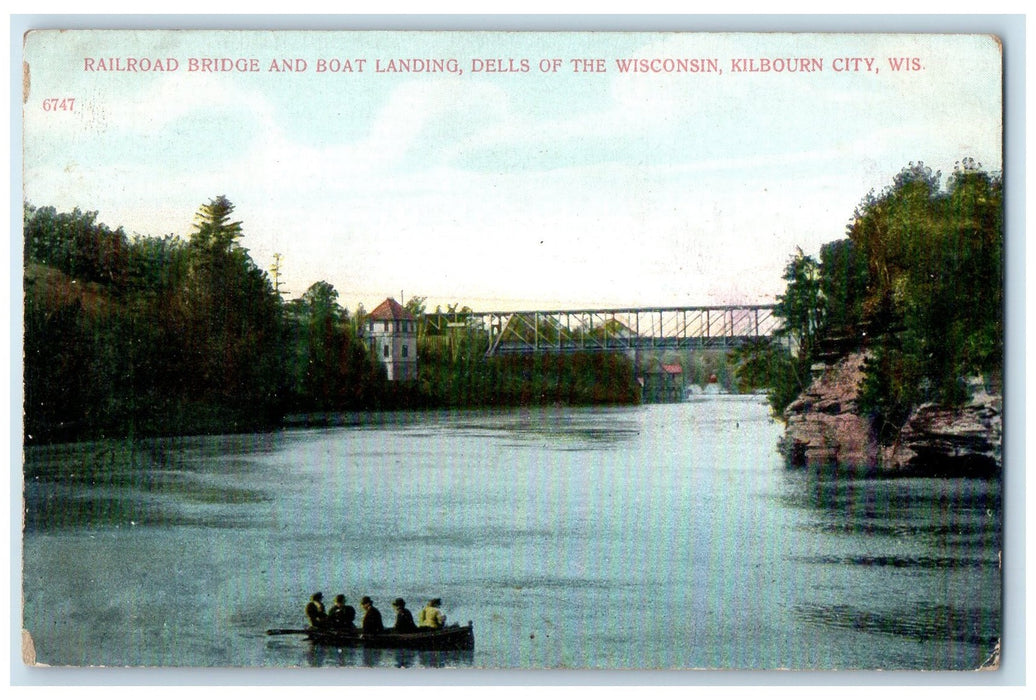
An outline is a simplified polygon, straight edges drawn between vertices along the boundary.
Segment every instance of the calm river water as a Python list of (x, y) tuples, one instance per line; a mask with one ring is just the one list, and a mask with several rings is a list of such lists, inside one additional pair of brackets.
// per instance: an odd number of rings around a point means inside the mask
[[(1000, 628), (1000, 486), (991, 480), (835, 479), (784, 468), (775, 447), (781, 432), (758, 397), (720, 397), (691, 403), (608, 409), (542, 409), (379, 416), (359, 426), (153, 441), (132, 448), (121, 442), (35, 448), (27, 452), (24, 551), (24, 620), (41, 662), (54, 665), (163, 666), (441, 666), (478, 668), (975, 669), (992, 653)], [(415, 614), (430, 597), (442, 597), (449, 622), (475, 622), (475, 651), (446, 653), (316, 649), (298, 637), (266, 637), (269, 627), (302, 627), (304, 602), (317, 589), (328, 599), (343, 592), (355, 607), (361, 595), (371, 595), (391, 625), (393, 598), (403, 596)]]

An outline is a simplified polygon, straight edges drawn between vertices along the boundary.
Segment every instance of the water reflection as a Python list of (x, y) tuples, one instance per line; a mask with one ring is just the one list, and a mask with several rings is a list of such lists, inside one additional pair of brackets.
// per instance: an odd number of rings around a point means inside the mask
[[(804, 585), (801, 596), (791, 607), (792, 615), (804, 628), (804, 634), (825, 634), (836, 640), (846, 633), (885, 636), (891, 658), (908, 659), (915, 653), (896, 645), (905, 641), (916, 644), (918, 658), (925, 657), (921, 649), (943, 649), (944, 657), (932, 655), (940, 663), (969, 647), (990, 653), (999, 640), (1000, 621), (999, 569), (1001, 492), (997, 480), (916, 478), (882, 479), (854, 478), (833, 479), (825, 475), (801, 471), (783, 472), (777, 497), (783, 506), (799, 514), (790, 528), (802, 536), (789, 548), (787, 559)], [(929, 662), (914, 660), (902, 662), (922, 668)]]
[(803, 563), (829, 565), (884, 566), (901, 568), (944, 569), (986, 568), (997, 569), (999, 564), (994, 560), (987, 560), (955, 557), (907, 556), (804, 556), (791, 559)]
[(214, 517), (209, 513), (189, 510), (194, 504), (188, 501), (179, 503), (157, 504), (154, 499), (138, 498), (128, 493), (118, 496), (83, 493), (77, 496), (53, 492), (44, 494), (35, 491), (26, 494), (24, 510), (24, 528), (27, 533), (50, 530), (108, 526), (129, 528), (151, 526), (200, 526), (222, 528), (241, 528), (250, 526), (254, 519), (245, 513), (231, 513), (228, 508), (220, 508), (219, 517)]
[(574, 451), (606, 449), (628, 443), (641, 434), (641, 427), (636, 414), (620, 409), (585, 409), (581, 410), (541, 408), (512, 413), (503, 420), (491, 424), (498, 430), (502, 430), (513, 442), (507, 443), (514, 446), (536, 445), (563, 451)]
[(470, 667), (474, 665), (474, 650), (435, 651), (417, 651), (418, 658), (422, 667), (433, 668)]
[(332, 666), (337, 667), (364, 667), (373, 668), (384, 667), (407, 668), (443, 668), (472, 667), (474, 663), (474, 650), (431, 651), (425, 650), (340, 647), (307, 643), (306, 662), (309, 666), (316, 667)]
[(802, 472), (786, 472), (786, 487), (781, 498), (787, 506), (821, 510), (829, 513), (850, 515), (855, 519), (885, 519), (891, 513), (946, 510), (951, 509), (981, 512), (999, 510), (1001, 498), (998, 481), (969, 479), (833, 479)]
[(829, 479), (806, 473), (785, 473), (783, 487), (776, 497), (783, 506), (812, 514), (811, 519), (793, 524), (795, 530), (809, 534), (922, 541), (939, 546), (988, 550), (1000, 548), (1000, 528), (1001, 496), (998, 482), (968, 479)]
[(200, 525), (220, 527), (243, 527), (250, 524), (249, 507), (270, 502), (275, 498), (270, 491), (242, 486), (228, 477), (242, 472), (248, 462), (237, 456), (229, 455), (213, 464), (174, 449), (177, 439), (170, 439), (163, 443), (152, 441), (109, 441), (73, 446), (63, 445), (35, 448), (25, 453), (24, 521), (26, 532), (59, 529), (105, 526), (117, 527)]
[(796, 526), (797, 531), (820, 534), (853, 535), (870, 535), (890, 537), (915, 537), (923, 535), (940, 536), (963, 535), (983, 535), (989, 531), (988, 525), (978, 522), (962, 522), (950, 524), (944, 524), (925, 522), (897, 522), (847, 521), (839, 522), (824, 521), (806, 523)]
[(934, 639), (986, 646), (994, 645), (999, 639), (997, 632), (999, 621), (998, 616), (982, 609), (964, 609), (952, 606), (927, 603), (922, 603), (907, 609), (891, 609), (884, 611), (869, 610), (849, 605), (828, 604), (796, 605), (793, 610), (798, 618), (814, 625), (904, 637), (921, 642)]

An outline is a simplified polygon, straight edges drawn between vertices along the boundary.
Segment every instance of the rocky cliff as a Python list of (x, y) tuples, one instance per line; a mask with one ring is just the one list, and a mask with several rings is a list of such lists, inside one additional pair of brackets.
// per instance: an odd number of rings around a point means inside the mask
[(1002, 394), (989, 392), (977, 381), (972, 387), (972, 399), (960, 409), (947, 409), (931, 404), (924, 404), (915, 409), (893, 445), (885, 448), (882, 453), (882, 466), (887, 471), (925, 474), (935, 476), (986, 476), (1000, 473), (1002, 466)]
[(973, 398), (960, 409), (945, 409), (932, 404), (921, 405), (913, 411), (893, 445), (881, 446), (877, 443), (868, 418), (860, 414), (857, 402), (865, 355), (856, 351), (833, 363), (817, 367), (813, 383), (785, 411), (786, 431), (783, 446), (791, 464), (819, 468), (832, 467), (861, 473), (910, 474), (937, 476), (987, 476), (999, 473), (1002, 465), (1002, 396), (998, 393), (990, 393), (978, 381), (972, 385)]
[(863, 377), (864, 354), (853, 353), (818, 371), (812, 383), (785, 411), (786, 430), (784, 441), (786, 453), (792, 463), (798, 466), (822, 467), (835, 466), (856, 470), (870, 471), (877, 468), (881, 453), (872, 434), (869, 421), (859, 413), (857, 404), (858, 388)]

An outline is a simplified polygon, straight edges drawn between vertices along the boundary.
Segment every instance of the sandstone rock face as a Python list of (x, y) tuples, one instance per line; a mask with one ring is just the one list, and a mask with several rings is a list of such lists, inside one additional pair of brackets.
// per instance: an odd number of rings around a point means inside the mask
[(895, 443), (883, 450), (883, 469), (892, 472), (918, 473), (935, 476), (985, 476), (999, 474), (1002, 467), (1002, 395), (988, 393), (982, 385), (972, 385), (972, 399), (960, 409), (948, 409), (929, 404), (920, 405), (911, 415)]
[(844, 356), (834, 364), (820, 368), (812, 384), (784, 411), (786, 426), (784, 449), (792, 465), (894, 475), (957, 476), (987, 476), (999, 474), (1002, 464), (1002, 394), (988, 392), (980, 382), (972, 383), (972, 400), (959, 409), (942, 408), (932, 404), (921, 405), (913, 411), (894, 444), (886, 447), (879, 447), (867, 418), (859, 414), (857, 402), (866, 354), (859, 352)]
[(822, 467), (832, 466), (869, 471), (878, 468), (881, 452), (871, 433), (869, 421), (858, 413), (857, 401), (860, 382), (863, 377), (864, 353), (851, 353), (831, 366), (826, 366), (806, 391), (787, 407), (784, 416), (786, 422), (785, 445), (791, 463), (799, 466)]

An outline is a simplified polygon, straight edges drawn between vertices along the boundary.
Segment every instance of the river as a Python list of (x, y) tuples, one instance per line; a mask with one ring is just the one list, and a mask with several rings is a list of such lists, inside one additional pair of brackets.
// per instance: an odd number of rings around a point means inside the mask
[[(714, 397), (689, 403), (621, 408), (551, 408), (378, 415), (351, 426), (254, 434), (34, 447), (27, 450), (25, 468), (24, 625), (31, 632), (39, 662), (53, 665), (290, 667), (295, 666), (387, 666), (519, 669), (592, 668), (615, 669), (974, 669), (990, 657), (1000, 630), (1001, 487), (998, 481), (959, 479), (854, 479), (786, 469), (775, 447), (782, 432), (759, 397)], [(360, 596), (370, 595), (391, 625), (391, 600), (401, 595), (416, 614), (428, 598), (440, 597), (449, 622), (474, 622), (474, 652), (409, 652), (318, 649), (296, 636), (267, 637), (267, 627), (302, 627), (304, 603), (318, 589), (329, 599), (342, 592), (357, 609)]]

